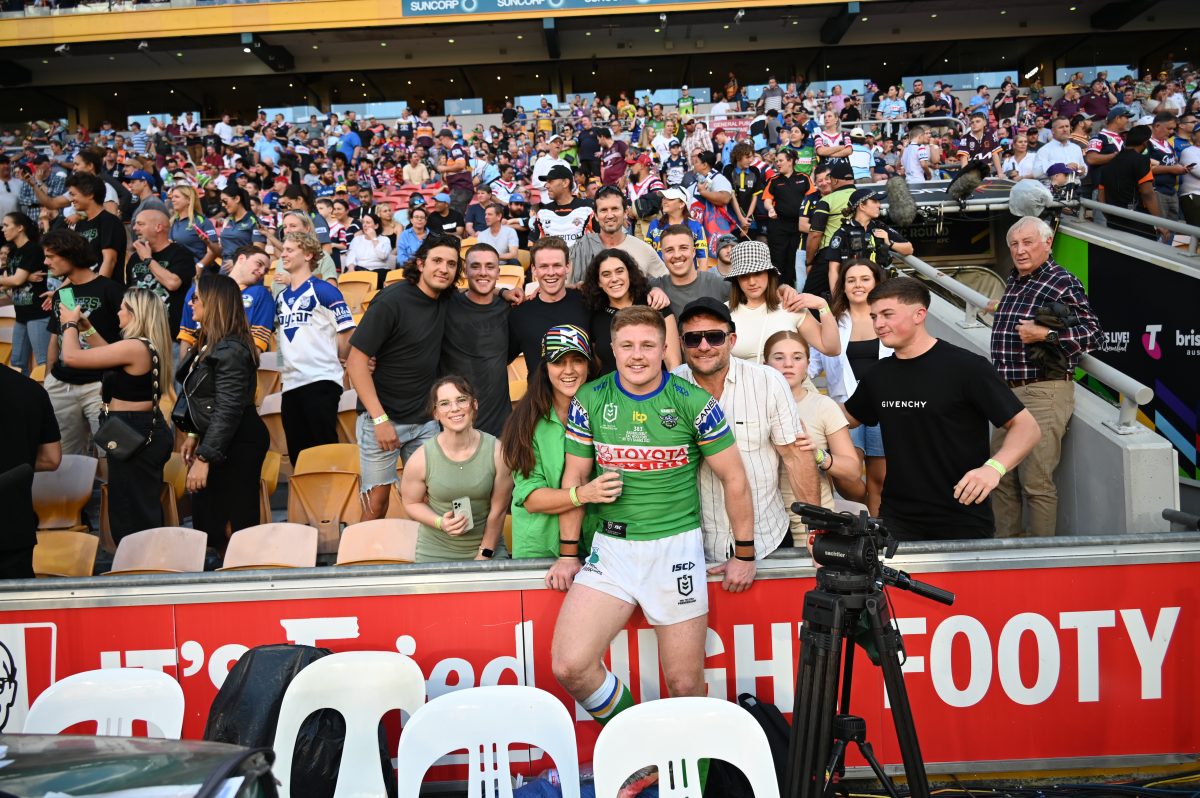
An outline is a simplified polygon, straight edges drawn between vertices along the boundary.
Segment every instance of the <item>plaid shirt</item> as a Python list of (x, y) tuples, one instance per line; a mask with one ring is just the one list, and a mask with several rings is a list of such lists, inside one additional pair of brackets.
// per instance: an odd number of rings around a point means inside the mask
[(1017, 328), (1018, 320), (1034, 318), (1037, 309), (1051, 302), (1062, 302), (1079, 318), (1079, 324), (1058, 331), (1059, 345), (1066, 354), (1072, 369), (1076, 367), (1082, 354), (1098, 347), (1102, 339), (1101, 329), (1081, 283), (1076, 277), (1057, 264), (1052, 257), (1024, 278), (1014, 267), (1008, 278), (1006, 288), (994, 317), (991, 340), (992, 360), (1002, 378), (1009, 381), (1034, 380), (1044, 376), (1026, 358), (1026, 345), (1022, 343)]
[[(31, 183), (27, 181), (21, 185), (18, 200), (21, 212), (26, 214), (36, 223), (39, 217), (40, 205)], [(43, 183), (44, 191), (51, 197), (57, 197), (66, 193), (65, 176), (55, 168)]]

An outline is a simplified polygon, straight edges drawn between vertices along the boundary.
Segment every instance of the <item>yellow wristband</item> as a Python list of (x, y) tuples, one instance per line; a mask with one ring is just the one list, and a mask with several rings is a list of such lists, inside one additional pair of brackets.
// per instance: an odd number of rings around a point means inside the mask
[(577, 487), (574, 486), (569, 489), (569, 493), (570, 499), (572, 503), (575, 507), (580, 507), (584, 503), (578, 498), (577, 491)]
[(1007, 474), (1007, 470), (1003, 464), (994, 459), (988, 459), (984, 465), (992, 468), (998, 472), (1002, 477)]
[(198, 434), (193, 432), (190, 432), (186, 434), (188, 438), (198, 438)]
[(435, 527), (439, 530), (443, 530), (443, 520), (441, 516), (437, 516), (435, 523)]
[(390, 420), (387, 414), (385, 413), (378, 417), (372, 419), (373, 425), (378, 426)]

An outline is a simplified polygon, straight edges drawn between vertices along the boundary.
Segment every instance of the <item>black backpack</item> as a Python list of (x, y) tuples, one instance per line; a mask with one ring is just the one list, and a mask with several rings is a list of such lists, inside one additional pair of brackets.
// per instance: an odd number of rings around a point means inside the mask
[[(773, 704), (762, 703), (753, 694), (743, 693), (738, 696), (738, 704), (753, 716), (764, 730), (770, 747), (781, 795), (784, 787), (790, 734), (790, 726), (778, 708)], [(711, 759), (704, 791), (704, 798), (751, 798), (754, 794), (749, 782), (739, 769), (723, 760)]]

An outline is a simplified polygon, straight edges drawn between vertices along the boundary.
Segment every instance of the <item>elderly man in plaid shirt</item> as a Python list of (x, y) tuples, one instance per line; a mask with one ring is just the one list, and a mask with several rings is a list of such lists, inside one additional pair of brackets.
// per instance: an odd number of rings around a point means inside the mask
[[(1014, 264), (1005, 292), (996, 305), (991, 341), (992, 360), (999, 373), (1037, 421), (1043, 436), (1020, 466), (1004, 476), (991, 496), (998, 537), (1009, 537), (1022, 535), (1022, 496), (1028, 503), (1030, 511), (1029, 534), (1039, 536), (1055, 535), (1058, 493), (1052, 476), (1060, 458), (1061, 442), (1074, 408), (1074, 372), (1081, 356), (1101, 344), (1101, 329), (1080, 281), (1051, 258), (1053, 231), (1043, 220), (1029, 216), (1020, 218), (1008, 231), (1007, 240)], [(1052, 303), (1061, 303), (1073, 321), (1056, 330), (1035, 321), (1038, 310)], [(999, 450), (1007, 433), (1002, 427), (993, 436), (992, 452)]]

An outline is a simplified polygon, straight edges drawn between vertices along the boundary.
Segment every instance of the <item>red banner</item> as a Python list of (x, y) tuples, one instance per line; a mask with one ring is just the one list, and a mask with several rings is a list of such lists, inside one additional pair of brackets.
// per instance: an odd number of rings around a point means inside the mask
[[(1200, 641), (1183, 631), (1196, 626), (1198, 567), (1193, 563), (936, 573), (926, 580), (959, 594), (955, 607), (944, 607), (899, 591), (890, 593), (907, 652), (904, 669), (924, 755), (929, 763), (1167, 754), (1200, 751), (1200, 688), (1193, 677), (1200, 666)], [(335, 650), (395, 650), (413, 657), (426, 675), (429, 697), (470, 686), (524, 682), (552, 692), (576, 712), (581, 761), (588, 761), (599, 727), (570, 702), (553, 677), (549, 648), (562, 595), (544, 590), (473, 592), (0, 612), (0, 640), (18, 670), (7, 730), (19, 729), (29, 702), (48, 685), (68, 674), (100, 667), (144, 667), (164, 670), (181, 680), (187, 703), (184, 737), (199, 738), (213, 697), (232, 664), (249, 646), (285, 642), (315, 644)], [(709, 695), (729, 699), (748, 691), (791, 712), (802, 598), (812, 579), (763, 579), (746, 594), (729, 595), (710, 583), (711, 610), (705, 664)], [(638, 612), (610, 647), (609, 666), (630, 684), (636, 701), (664, 696), (654, 633)], [(879, 673), (860, 652), (851, 708), (867, 720), (870, 737), (883, 763), (900, 761)]]

